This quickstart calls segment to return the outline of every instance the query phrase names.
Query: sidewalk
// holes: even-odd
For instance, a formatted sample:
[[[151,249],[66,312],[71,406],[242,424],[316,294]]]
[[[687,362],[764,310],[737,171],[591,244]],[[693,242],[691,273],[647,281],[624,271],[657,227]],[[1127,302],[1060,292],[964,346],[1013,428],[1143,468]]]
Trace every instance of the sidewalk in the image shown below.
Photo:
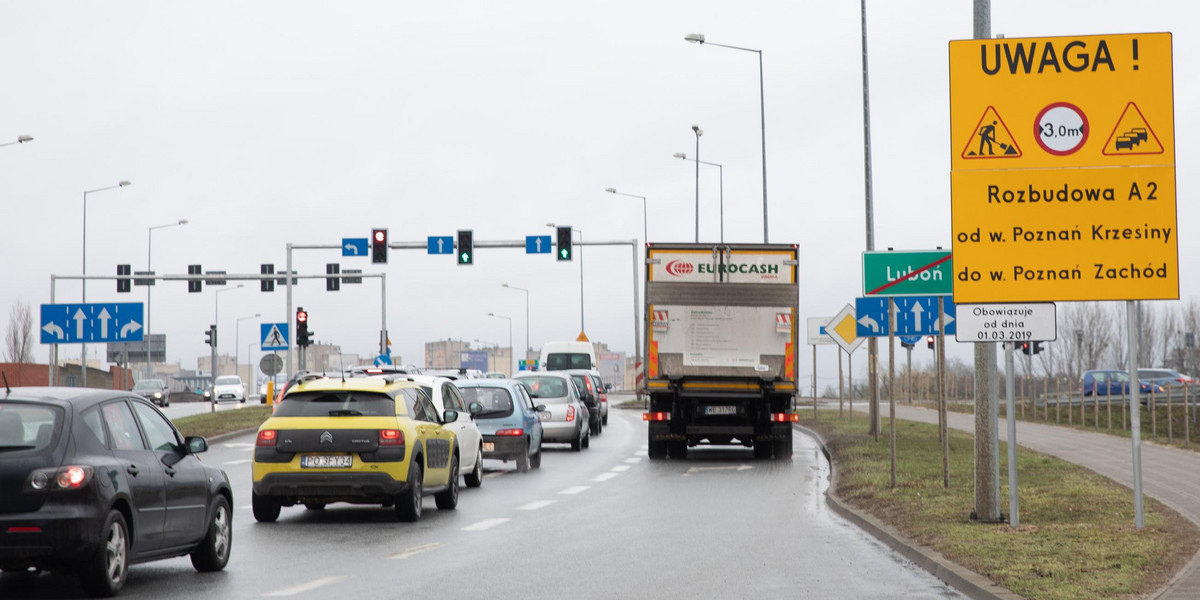
[[[1130,439],[1056,426],[1018,421],[1016,437],[1019,445],[1086,467],[1132,489],[1132,448]],[[1200,526],[1200,454],[1144,442],[1141,446],[1143,486],[1144,493],[1171,507]],[[1198,554],[1178,575],[1174,581],[1157,596],[1155,600],[1200,600],[1200,563]],[[930,409],[907,406],[901,403],[896,405],[896,418],[929,423],[937,423],[937,413]],[[950,412],[948,426],[974,434],[974,415]],[[1007,428],[1002,417],[999,426],[999,440],[1007,441]],[[887,426],[887,404],[881,403],[884,431]],[[1002,482],[1007,481],[1007,476],[1002,472]]]

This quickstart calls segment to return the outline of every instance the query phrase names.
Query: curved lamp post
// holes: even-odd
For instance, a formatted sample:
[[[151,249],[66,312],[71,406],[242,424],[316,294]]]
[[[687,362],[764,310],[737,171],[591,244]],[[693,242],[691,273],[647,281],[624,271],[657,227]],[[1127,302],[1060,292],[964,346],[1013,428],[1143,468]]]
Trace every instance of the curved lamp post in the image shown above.
[[[83,191],[83,198],[82,250],[82,273],[85,277],[82,281],[82,302],[86,304],[86,230],[87,198],[88,194],[119,188],[131,185],[130,181],[122,180],[117,183],[119,184]],[[81,383],[82,387],[87,387],[87,346],[86,342],[81,345]],[[24,136],[27,137],[32,141],[32,137]],[[20,137],[17,142],[20,143]]]

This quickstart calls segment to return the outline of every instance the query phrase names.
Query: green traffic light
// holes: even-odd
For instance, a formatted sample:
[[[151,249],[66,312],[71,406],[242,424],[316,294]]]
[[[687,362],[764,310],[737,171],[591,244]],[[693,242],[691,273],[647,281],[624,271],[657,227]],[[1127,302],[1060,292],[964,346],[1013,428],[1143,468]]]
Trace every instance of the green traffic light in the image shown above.
[[[470,254],[465,252],[460,255],[460,261],[464,264],[469,264],[470,262]]]
[[[567,258],[569,255],[569,250],[564,248],[560,250],[560,253],[563,258]]]

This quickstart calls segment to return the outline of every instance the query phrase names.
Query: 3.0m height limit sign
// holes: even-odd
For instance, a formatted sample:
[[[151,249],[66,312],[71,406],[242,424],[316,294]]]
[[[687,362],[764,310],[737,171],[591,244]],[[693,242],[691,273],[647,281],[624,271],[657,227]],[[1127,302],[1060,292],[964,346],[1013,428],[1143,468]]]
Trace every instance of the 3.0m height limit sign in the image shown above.
[[[1177,299],[1179,284],[1177,240],[1171,34],[1155,33],[1038,38],[950,41],[952,212],[955,300],[959,303],[1167,299]]]

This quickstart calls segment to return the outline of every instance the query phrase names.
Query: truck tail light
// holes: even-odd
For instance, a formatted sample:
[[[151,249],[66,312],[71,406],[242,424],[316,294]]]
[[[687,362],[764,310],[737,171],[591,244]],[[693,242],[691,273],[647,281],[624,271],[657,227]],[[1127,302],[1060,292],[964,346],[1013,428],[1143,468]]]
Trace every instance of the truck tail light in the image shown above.
[[[255,446],[264,447],[272,447],[276,446],[277,438],[277,430],[259,430]]]
[[[643,414],[643,421],[670,421],[670,412],[648,412]]]
[[[521,437],[525,435],[524,429],[519,428],[515,428],[511,429],[501,429],[497,431],[493,434],[497,436],[508,437]]]
[[[780,423],[797,422],[799,421],[799,415],[795,413],[772,413],[771,417],[771,421]]]
[[[383,430],[379,430],[379,438],[378,442],[380,446],[400,446],[404,445],[405,441],[403,433],[399,430],[393,429],[385,429]]]

